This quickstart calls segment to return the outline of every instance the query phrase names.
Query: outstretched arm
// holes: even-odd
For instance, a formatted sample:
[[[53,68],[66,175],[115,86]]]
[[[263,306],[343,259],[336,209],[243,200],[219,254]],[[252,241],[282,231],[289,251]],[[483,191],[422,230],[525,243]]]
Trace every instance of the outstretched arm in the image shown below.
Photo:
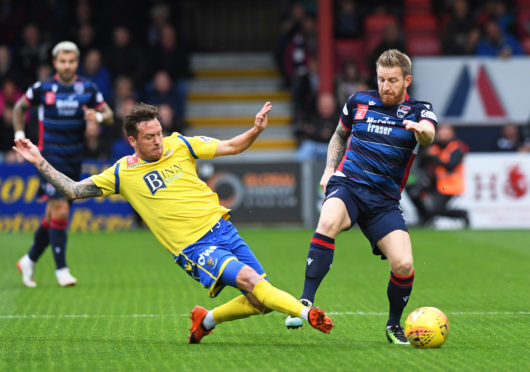
[[[266,102],[260,111],[256,115],[254,126],[247,131],[229,140],[221,141],[219,143],[216,150],[215,156],[235,155],[240,153],[247,149],[255,140],[258,136],[267,126],[268,121],[267,114],[271,111],[272,107],[271,102]]]
[[[36,146],[29,139],[16,139],[15,142],[16,146],[13,146],[13,150],[20,155],[27,161],[33,164],[39,173],[58,190],[71,200],[75,199],[95,197],[103,194],[101,189],[96,186],[92,180],[88,178],[79,182],[76,182],[55,169],[44,159]]]
[[[414,132],[416,139],[419,144],[423,146],[427,146],[431,144],[434,140],[435,134],[435,129],[434,124],[427,120],[420,120],[419,122],[415,122],[410,120],[404,120],[403,123],[405,126],[406,130]]]
[[[347,140],[350,134],[350,133],[339,121],[339,123],[329,143],[327,156],[326,167],[323,175],[320,182],[320,185],[325,192],[327,184],[343,157],[346,149]]]

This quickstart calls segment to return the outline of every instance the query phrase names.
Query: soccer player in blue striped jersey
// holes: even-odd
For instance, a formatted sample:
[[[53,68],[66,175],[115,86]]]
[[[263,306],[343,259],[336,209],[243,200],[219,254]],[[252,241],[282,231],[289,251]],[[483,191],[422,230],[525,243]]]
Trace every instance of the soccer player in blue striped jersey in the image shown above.
[[[32,107],[38,107],[39,137],[38,146],[45,158],[56,168],[74,180],[79,180],[81,173],[81,159],[86,122],[111,125],[113,121],[113,114],[96,85],[87,79],[76,75],[80,55],[78,47],[71,41],[61,41],[52,50],[53,63],[56,73],[53,77],[34,83],[15,105],[13,122],[15,133],[15,139],[25,138],[24,125],[24,113]],[[76,285],[77,281],[71,274],[66,262],[67,227],[70,207],[70,202],[48,182],[42,177],[38,196],[47,201],[45,215],[34,235],[34,240],[29,252],[17,262],[17,267],[22,275],[23,284],[28,287],[37,287],[33,277],[35,264],[47,247],[51,244],[56,267],[56,275],[59,285],[63,287]]]
[[[356,222],[370,243],[373,253],[387,259],[391,270],[387,290],[389,305],[389,316],[386,326],[386,334],[390,343],[407,344],[400,322],[401,316],[410,296],[414,277],[413,259],[411,242],[399,203],[401,192],[406,182],[410,168],[420,146],[430,145],[434,139],[437,120],[430,103],[419,101],[408,96],[407,89],[412,82],[410,58],[396,49],[383,52],[376,64],[378,90],[359,92],[348,98],[342,110],[340,121],[328,147],[327,164],[320,182],[325,194],[317,229],[310,244],[306,267],[304,289],[300,301],[308,306],[313,304],[318,287],[332,265],[336,237],[340,232],[350,229]],[[303,324],[299,319],[288,317],[285,324],[289,328],[298,328]]]
[[[273,310],[306,320],[315,328],[328,334],[333,326],[331,319],[319,308],[304,306],[295,297],[269,284],[265,270],[229,220],[229,210],[219,204],[218,196],[197,176],[195,159],[238,154],[248,148],[267,125],[267,114],[273,108],[268,101],[256,116],[254,126],[245,132],[228,140],[221,141],[206,136],[186,137],[178,133],[163,138],[158,112],[153,105],[137,104],[126,117],[124,125],[131,145],[135,150],[134,155],[124,157],[102,173],[77,183],[56,170],[43,158],[36,146],[26,139],[15,140],[14,150],[37,167],[38,172],[70,199],[119,194],[130,202],[162,245],[173,255],[177,264],[191,277],[208,289],[210,297],[215,297],[227,285],[240,289],[242,294],[230,301],[211,310],[196,305],[191,314],[192,324],[189,337],[189,343],[199,343],[217,324],[254,315],[265,314]]]

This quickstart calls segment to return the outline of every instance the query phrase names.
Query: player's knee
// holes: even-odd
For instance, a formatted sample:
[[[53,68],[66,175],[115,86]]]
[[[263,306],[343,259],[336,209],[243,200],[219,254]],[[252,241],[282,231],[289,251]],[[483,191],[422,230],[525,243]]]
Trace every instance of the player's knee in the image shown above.
[[[50,212],[50,217],[54,219],[63,220],[67,220],[69,215],[69,207],[68,203],[56,202],[51,205]]]
[[[237,275],[236,280],[236,284],[238,288],[246,291],[250,293],[253,291],[254,287],[259,281],[264,280],[256,271],[249,266],[244,266]]]
[[[321,233],[327,236],[334,238],[341,230],[341,221],[340,221],[332,216],[325,216],[321,215],[318,223],[317,232]]]
[[[397,261],[392,264],[392,272],[398,276],[407,277],[411,275],[413,271],[413,263],[411,259],[403,259]]]

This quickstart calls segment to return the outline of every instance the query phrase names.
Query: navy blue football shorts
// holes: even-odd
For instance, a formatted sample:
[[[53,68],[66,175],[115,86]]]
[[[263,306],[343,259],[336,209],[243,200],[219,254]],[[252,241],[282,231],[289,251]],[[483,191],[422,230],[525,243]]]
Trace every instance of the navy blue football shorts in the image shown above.
[[[41,179],[40,182],[39,189],[37,195],[38,199],[44,200],[57,199],[66,199],[66,197],[60,192],[50,183],[44,179]]]
[[[265,271],[249,247],[240,236],[236,228],[232,225],[230,221],[221,218],[217,224],[198,241],[188,246],[177,256],[174,255],[176,262],[194,279],[200,282],[203,286],[209,290],[209,296],[213,298],[217,296],[226,285],[236,287],[236,279],[237,275],[244,266],[247,265],[254,269],[263,278],[267,279]]]
[[[347,209],[352,225],[357,223],[363,233],[370,242],[373,254],[382,256],[382,260],[386,258],[382,253],[377,246],[377,242],[392,231],[399,230],[408,231],[399,202],[380,193],[375,192],[372,188],[351,181],[344,177],[332,176],[327,184],[326,191],[325,200],[335,197],[341,199],[344,203]]]

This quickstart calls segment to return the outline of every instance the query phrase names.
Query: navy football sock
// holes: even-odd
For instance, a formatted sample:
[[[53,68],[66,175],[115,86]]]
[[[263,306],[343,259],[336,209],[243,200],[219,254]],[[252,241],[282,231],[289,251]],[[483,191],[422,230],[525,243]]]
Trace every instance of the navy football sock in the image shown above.
[[[52,219],[50,226],[50,241],[57,270],[66,267],[66,248],[67,236],[66,232],[67,220],[60,220]]]
[[[334,239],[318,233],[315,233],[311,241],[310,247],[309,249],[305,274],[304,290],[301,299],[305,299],[311,301],[313,304],[316,292],[323,279],[331,267],[333,260],[335,244]]]
[[[29,258],[34,262],[38,260],[47,247],[49,243],[49,225],[47,219],[42,219],[41,224],[34,234],[34,239],[32,245],[28,254]]]
[[[414,279],[414,270],[409,276],[405,277],[398,276],[391,272],[387,290],[387,294],[389,302],[389,316],[387,326],[392,325],[400,325],[400,322],[403,311],[408,302],[412,290],[412,286]]]

